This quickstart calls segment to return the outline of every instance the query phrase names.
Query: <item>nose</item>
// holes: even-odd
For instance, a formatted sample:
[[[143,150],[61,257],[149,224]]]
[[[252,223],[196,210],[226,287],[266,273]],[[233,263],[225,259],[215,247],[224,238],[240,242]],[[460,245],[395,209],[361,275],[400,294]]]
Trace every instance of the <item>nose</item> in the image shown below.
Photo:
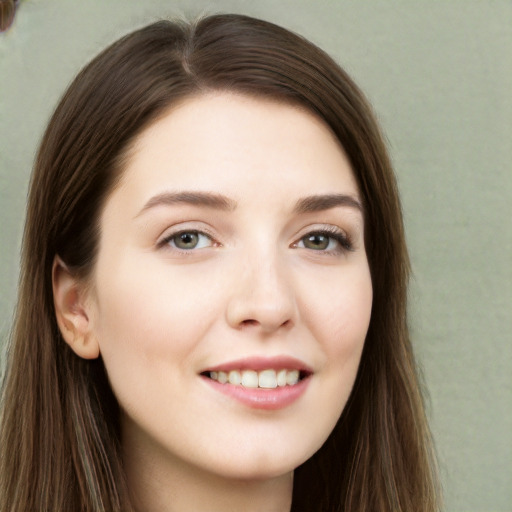
[[[226,311],[227,322],[234,329],[251,329],[263,335],[267,335],[283,329],[288,329],[296,322],[297,310],[293,284],[289,269],[278,261],[277,255],[271,256],[267,255],[258,257],[253,254],[233,277],[233,287]]]

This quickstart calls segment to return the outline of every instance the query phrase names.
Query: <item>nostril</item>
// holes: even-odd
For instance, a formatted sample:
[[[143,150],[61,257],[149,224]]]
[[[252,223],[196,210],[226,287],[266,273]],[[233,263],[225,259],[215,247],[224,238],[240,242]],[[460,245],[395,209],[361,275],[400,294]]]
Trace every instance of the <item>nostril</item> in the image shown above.
[[[252,319],[246,319],[241,322],[240,325],[242,328],[245,327],[250,327],[263,326],[262,322]],[[278,327],[286,327],[291,323],[290,320],[286,320]]]
[[[256,326],[260,323],[256,320],[250,319],[248,319],[241,322],[242,327],[243,326],[248,326],[246,327],[252,326]]]

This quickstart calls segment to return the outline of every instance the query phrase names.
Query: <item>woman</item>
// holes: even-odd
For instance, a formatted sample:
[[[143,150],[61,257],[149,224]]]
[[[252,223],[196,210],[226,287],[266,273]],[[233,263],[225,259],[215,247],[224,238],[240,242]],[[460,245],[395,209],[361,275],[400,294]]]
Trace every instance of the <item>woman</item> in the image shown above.
[[[4,386],[1,431],[0,509],[5,510],[205,510],[433,511],[439,509],[433,454],[406,325],[407,254],[395,181],[381,136],[367,102],[348,76],[324,53],[309,42],[273,24],[241,16],[219,14],[190,25],[162,21],[128,35],[103,52],[79,74],[59,104],[42,141],[32,180],[24,240],[21,285]]]

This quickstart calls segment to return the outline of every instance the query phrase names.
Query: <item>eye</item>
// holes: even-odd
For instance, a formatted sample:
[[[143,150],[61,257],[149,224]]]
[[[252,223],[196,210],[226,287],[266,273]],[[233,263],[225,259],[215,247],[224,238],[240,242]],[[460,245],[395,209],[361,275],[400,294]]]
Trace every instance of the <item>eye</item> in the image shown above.
[[[305,248],[317,250],[327,250],[332,243],[335,242],[331,237],[321,233],[312,233],[314,234],[309,234],[301,239],[303,243]]]
[[[296,247],[319,251],[335,253],[353,249],[352,245],[348,237],[343,233],[333,229],[331,230],[322,230],[311,232],[304,236],[297,242]]]
[[[164,239],[159,245],[169,245],[180,250],[188,250],[199,249],[212,246],[213,244],[211,237],[204,233],[197,231],[190,230],[188,231],[181,231],[177,233],[174,233]]]

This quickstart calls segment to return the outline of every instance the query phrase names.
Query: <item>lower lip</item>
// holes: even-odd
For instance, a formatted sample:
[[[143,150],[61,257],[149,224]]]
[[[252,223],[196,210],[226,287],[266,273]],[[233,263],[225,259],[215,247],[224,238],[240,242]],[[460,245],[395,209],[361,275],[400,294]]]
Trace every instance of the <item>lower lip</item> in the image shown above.
[[[207,377],[201,377],[214,389],[238,401],[247,406],[255,409],[270,410],[276,410],[284,408],[292,404],[300,398],[306,390],[309,384],[310,376],[303,379],[296,384],[291,386],[288,385],[271,389],[253,388],[247,388],[239,385],[223,384]]]

